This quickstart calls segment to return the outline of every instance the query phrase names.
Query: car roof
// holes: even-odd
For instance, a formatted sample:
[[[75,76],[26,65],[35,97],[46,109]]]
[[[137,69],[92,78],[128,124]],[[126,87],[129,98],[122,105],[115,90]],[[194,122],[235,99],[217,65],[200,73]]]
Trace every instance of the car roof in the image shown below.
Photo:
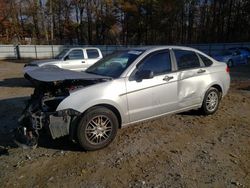
[[[197,50],[195,49],[190,47],[182,46],[171,45],[167,45],[165,46],[145,46],[134,48],[132,49],[143,50],[153,50],[168,49],[174,48],[177,49],[192,50]]]
[[[205,53],[197,49],[191,47],[181,46],[171,45],[167,45],[165,46],[148,46],[135,48],[129,49],[132,50],[143,50],[147,52],[145,53],[149,53],[157,50],[172,49],[187,50],[191,51],[196,52],[205,56],[209,58],[212,58]]]
[[[69,48],[65,48],[69,50],[76,49],[100,49],[96,47],[71,47]]]

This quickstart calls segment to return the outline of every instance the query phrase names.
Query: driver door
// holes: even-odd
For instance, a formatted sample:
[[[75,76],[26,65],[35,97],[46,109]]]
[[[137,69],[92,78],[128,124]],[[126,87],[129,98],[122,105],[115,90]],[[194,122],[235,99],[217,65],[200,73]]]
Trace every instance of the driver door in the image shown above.
[[[177,104],[177,74],[172,72],[172,68],[169,50],[162,50],[160,51],[154,52],[145,57],[142,61],[138,63],[136,68],[126,82],[127,90],[127,97],[129,114],[130,118],[130,122],[134,122],[138,121],[152,117],[157,116],[176,110]],[[137,75],[141,72],[149,72],[150,70],[153,74],[154,77],[145,79],[137,79]]]
[[[85,66],[87,66],[87,64],[84,60],[84,54],[82,49],[74,49],[70,51],[66,57],[65,57],[61,67],[64,69],[67,69],[80,71],[85,69]]]

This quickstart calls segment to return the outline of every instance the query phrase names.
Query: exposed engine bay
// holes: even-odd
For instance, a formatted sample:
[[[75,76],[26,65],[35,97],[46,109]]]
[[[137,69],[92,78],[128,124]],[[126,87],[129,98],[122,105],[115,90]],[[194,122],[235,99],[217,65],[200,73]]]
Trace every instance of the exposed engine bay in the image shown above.
[[[34,86],[34,91],[27,103],[26,107],[23,111],[21,116],[18,121],[20,125],[15,134],[17,144],[20,145],[19,142],[25,142],[26,145],[32,144],[37,141],[39,134],[39,130],[44,129],[48,129],[53,139],[67,135],[70,135],[70,126],[81,114],[81,113],[71,109],[68,109],[60,111],[56,110],[59,104],[74,91],[101,82],[107,81],[107,78],[83,78],[77,79],[67,78],[62,81],[55,79],[57,81],[52,81],[53,79],[48,80],[44,81],[38,78],[31,74],[25,74],[25,78],[29,80]],[[70,71],[65,70],[67,74]],[[59,68],[56,68],[55,71],[59,70]],[[47,73],[44,73],[45,78]],[[75,74],[72,70],[72,74]]]

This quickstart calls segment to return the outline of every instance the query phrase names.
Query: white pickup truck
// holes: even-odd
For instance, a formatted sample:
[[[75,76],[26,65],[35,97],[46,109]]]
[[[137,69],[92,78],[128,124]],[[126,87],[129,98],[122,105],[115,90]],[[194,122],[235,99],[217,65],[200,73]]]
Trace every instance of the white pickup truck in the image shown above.
[[[51,66],[58,67],[63,69],[67,69],[77,71],[83,71],[93,64],[99,60],[103,58],[103,56],[100,50],[100,49],[92,47],[88,47],[86,48],[72,48],[63,50],[62,52],[57,55],[54,59],[38,60],[32,62],[24,65],[24,73],[35,69],[39,67]]]

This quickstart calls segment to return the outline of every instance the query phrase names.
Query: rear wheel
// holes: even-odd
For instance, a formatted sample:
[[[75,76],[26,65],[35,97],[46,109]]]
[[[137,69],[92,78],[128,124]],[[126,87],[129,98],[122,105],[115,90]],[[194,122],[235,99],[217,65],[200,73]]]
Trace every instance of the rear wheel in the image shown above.
[[[78,139],[80,144],[84,149],[89,150],[97,150],[105,147],[111,143],[115,137],[117,132],[118,126],[118,121],[116,116],[112,111],[107,108],[103,107],[93,107],[85,113],[82,119],[79,124],[77,132]]]
[[[220,100],[220,94],[218,90],[219,89],[217,89],[213,87],[212,87],[206,92],[201,109],[201,112],[202,110],[203,114],[208,115],[212,114],[216,112],[218,108]]]

